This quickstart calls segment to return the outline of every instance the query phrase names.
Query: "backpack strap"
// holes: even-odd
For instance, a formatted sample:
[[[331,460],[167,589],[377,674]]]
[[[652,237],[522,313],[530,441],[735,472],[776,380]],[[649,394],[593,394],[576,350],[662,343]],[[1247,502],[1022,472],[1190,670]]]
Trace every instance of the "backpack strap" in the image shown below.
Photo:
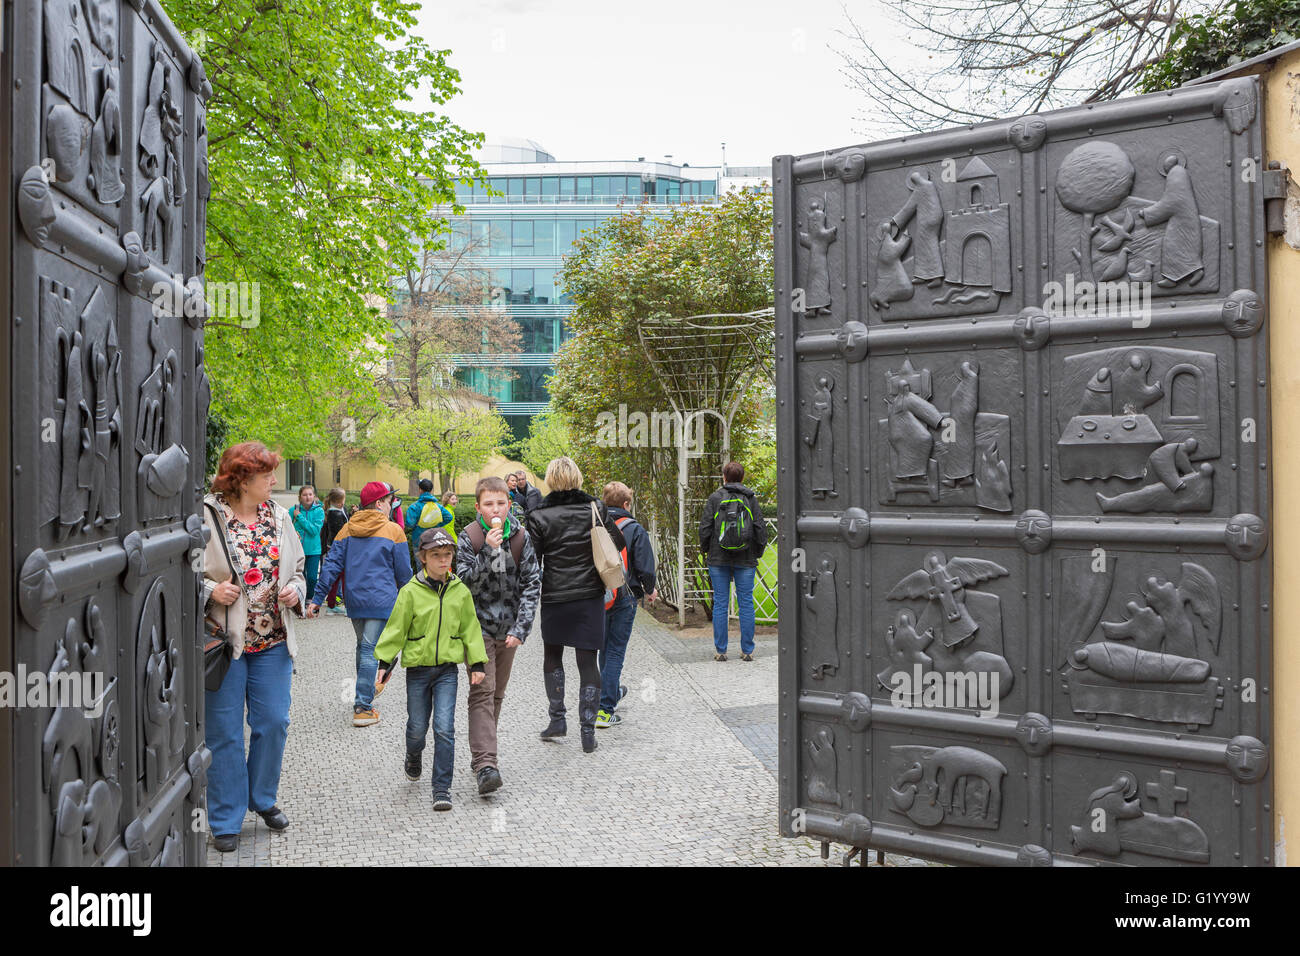
[[[476,554],[481,551],[485,543],[485,538],[486,534],[476,517],[465,529]]]
[[[474,548],[475,554],[481,552],[486,542],[486,533],[477,517],[465,528],[469,536],[471,544]],[[517,567],[521,567],[524,536],[526,532],[522,527],[518,527],[518,531],[509,539],[511,553]]]

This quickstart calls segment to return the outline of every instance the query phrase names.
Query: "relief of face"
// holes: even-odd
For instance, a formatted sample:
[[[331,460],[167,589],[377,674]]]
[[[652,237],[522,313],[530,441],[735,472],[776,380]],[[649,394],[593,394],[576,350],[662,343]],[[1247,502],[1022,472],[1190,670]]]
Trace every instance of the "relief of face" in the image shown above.
[[[43,173],[40,167],[32,167],[24,175],[20,183],[19,200],[20,218],[25,229],[36,245],[42,245],[48,241],[50,229],[56,217],[52,195]]]
[[[1052,539],[1052,524],[1050,516],[1040,511],[1031,509],[1026,511],[1018,518],[1015,528],[1017,538],[1024,550],[1031,554],[1040,554],[1050,546]]]
[[[853,507],[847,510],[842,514],[839,521],[841,534],[851,547],[861,547],[866,544],[869,539],[870,531],[868,514],[860,508]]]
[[[1225,529],[1225,539],[1228,550],[1239,560],[1252,560],[1259,557],[1265,550],[1267,543],[1267,530],[1262,520],[1258,516],[1249,514],[1239,514],[1228,520]]]
[[[1222,320],[1225,327],[1231,335],[1242,337],[1253,334],[1261,327],[1264,317],[1262,307],[1258,296],[1250,290],[1237,290],[1227,297],[1222,308]]]
[[[839,155],[836,159],[835,164],[838,176],[842,181],[850,182],[860,178],[865,171],[866,159],[861,152],[847,152]]]
[[[1041,714],[1031,712],[1022,715],[1017,724],[1016,733],[1018,741],[1027,754],[1038,757],[1045,755],[1052,747],[1053,729],[1049,718]]]
[[[1025,119],[1013,124],[1009,130],[1009,142],[1023,153],[1035,150],[1040,147],[1046,138],[1047,130],[1047,123],[1041,119]]]
[[[1039,845],[1023,845],[1017,853],[1017,863],[1022,866],[1035,867],[1047,867],[1052,865],[1052,856],[1048,850]]]
[[[1231,739],[1225,750],[1225,762],[1233,777],[1242,783],[1256,783],[1264,777],[1268,768],[1268,751],[1264,744],[1255,737],[1240,735]]]

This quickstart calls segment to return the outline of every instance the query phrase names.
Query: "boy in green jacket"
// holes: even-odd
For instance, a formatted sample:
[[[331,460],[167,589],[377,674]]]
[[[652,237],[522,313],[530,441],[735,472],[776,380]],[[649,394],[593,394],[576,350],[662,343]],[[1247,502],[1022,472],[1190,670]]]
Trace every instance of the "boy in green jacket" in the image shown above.
[[[450,788],[453,776],[454,748],[454,715],[458,681],[457,664],[466,663],[472,685],[484,680],[487,655],[471,592],[450,569],[455,557],[456,544],[446,531],[438,528],[426,530],[419,539],[417,557],[424,567],[401,590],[374,652],[378,665],[376,695],[387,683],[399,653],[406,672],[408,719],[406,729],[405,773],[410,780],[418,780],[422,771],[422,756],[431,719],[434,733],[433,799],[435,811],[451,810]]]

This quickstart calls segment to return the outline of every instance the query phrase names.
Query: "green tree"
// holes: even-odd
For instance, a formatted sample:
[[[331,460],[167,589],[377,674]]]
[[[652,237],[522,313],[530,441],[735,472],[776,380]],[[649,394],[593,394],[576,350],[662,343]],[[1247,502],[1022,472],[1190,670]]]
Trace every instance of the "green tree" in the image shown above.
[[[548,463],[555,458],[565,456],[572,457],[572,444],[562,416],[549,412],[536,415],[531,419],[528,437],[512,446],[510,450],[534,475],[544,476]]]
[[[427,408],[407,408],[388,411],[380,416],[372,428],[365,447],[372,458],[409,471],[431,470],[438,480],[440,492],[455,491],[455,478],[460,472],[478,470],[496,452],[509,436],[509,425],[496,411],[450,409],[436,406]]]
[[[228,423],[232,440],[258,438],[294,457],[327,445],[327,423],[343,394],[361,403],[374,389],[375,367],[386,355],[384,320],[372,305],[387,296],[392,276],[411,266],[417,244],[406,237],[436,235],[446,223],[433,214],[438,204],[453,204],[456,177],[482,175],[470,152],[483,141],[436,111],[458,92],[459,73],[448,64],[449,50],[434,50],[410,32],[419,4],[392,0],[162,0],[165,9],[202,58],[214,91],[206,117],[210,188],[205,277],[208,282],[257,282],[260,295],[259,320],[216,316],[208,321],[205,347],[215,412]],[[410,106],[426,94],[434,109],[421,111]]]
[[[1155,92],[1176,87],[1195,78],[1215,72],[1300,38],[1300,0],[1241,0],[1209,13],[1180,20],[1174,28],[1168,51],[1163,59],[1147,68],[1142,75],[1140,87],[1143,92]]]
[[[633,448],[609,443],[599,427],[602,415],[618,415],[620,404],[648,415],[672,410],[666,389],[645,356],[638,332],[643,323],[715,313],[745,313],[771,306],[773,299],[772,209],[770,196],[730,193],[715,206],[683,206],[657,217],[642,206],[606,221],[585,235],[565,262],[563,283],[576,304],[567,321],[572,336],[557,354],[555,374],[549,380],[553,411],[565,424],[574,457],[592,489],[617,478],[636,491],[640,517],[667,523],[677,521],[677,449],[651,440]],[[760,376],[751,381],[736,412],[730,434],[731,455],[742,460],[758,429],[764,394],[772,384]],[[759,357],[739,348],[716,367],[697,369],[702,375],[739,376],[751,369]],[[718,446],[718,422],[708,417],[703,443],[706,448]],[[717,462],[695,464],[717,474]]]

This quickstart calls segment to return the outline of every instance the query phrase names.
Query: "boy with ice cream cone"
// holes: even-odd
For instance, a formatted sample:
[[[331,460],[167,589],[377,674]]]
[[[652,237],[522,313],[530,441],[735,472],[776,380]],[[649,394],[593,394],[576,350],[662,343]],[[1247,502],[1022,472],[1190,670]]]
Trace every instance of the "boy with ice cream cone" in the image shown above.
[[[541,581],[540,566],[523,525],[513,519],[507,485],[503,479],[493,476],[480,479],[475,487],[477,518],[461,531],[457,544],[456,575],[467,584],[472,594],[488,657],[485,681],[470,688],[468,707],[471,768],[476,773],[479,793],[485,796],[503,786],[497,758],[497,723],[516,651],[530,633],[540,597]]]

